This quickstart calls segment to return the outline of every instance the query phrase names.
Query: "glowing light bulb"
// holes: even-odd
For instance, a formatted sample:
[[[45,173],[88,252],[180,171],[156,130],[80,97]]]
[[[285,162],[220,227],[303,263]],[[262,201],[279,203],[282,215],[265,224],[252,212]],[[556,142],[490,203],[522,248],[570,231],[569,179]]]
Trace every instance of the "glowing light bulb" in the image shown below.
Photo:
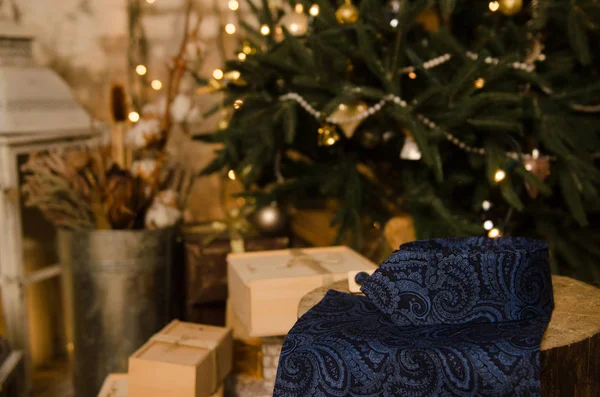
[[[154,0],[146,0],[147,3],[152,4],[156,1]]]
[[[233,105],[234,109],[240,109],[243,104],[243,100],[238,99],[238,100],[235,101]]]
[[[270,30],[269,26],[265,24],[266,25],[262,25],[260,29],[260,33],[264,36],[266,36],[270,34]]]
[[[485,80],[483,78],[479,78],[475,80],[474,85],[477,89],[482,89],[485,85]]]
[[[247,55],[251,54],[252,52],[252,47],[251,47],[248,45],[244,45],[242,49],[242,52]]]
[[[238,54],[238,59],[242,61],[246,60],[247,56],[244,52],[242,52]]]
[[[236,180],[236,176],[234,170],[230,170],[228,173],[228,178],[231,180]]]
[[[482,209],[485,211],[491,210],[490,209],[492,205],[490,201],[484,200],[482,203]]]
[[[533,169],[533,165],[529,163],[525,165],[526,170],[528,171],[532,171]]]
[[[390,21],[390,26],[394,28],[396,28],[397,27],[399,23],[398,19],[395,18]]]
[[[491,238],[497,238],[502,237],[502,232],[497,228],[492,228],[488,233],[488,237]]]
[[[496,12],[499,9],[500,5],[498,1],[491,1],[489,4],[489,8],[492,12]]]
[[[141,76],[146,75],[147,73],[147,69],[145,65],[144,65],[141,64],[136,66],[136,73]]]
[[[162,83],[160,80],[154,80],[151,82],[151,86],[154,90],[158,90],[157,91],[161,89],[163,84]]]
[[[314,4],[310,7],[309,12],[309,14],[314,17],[318,16],[320,12],[320,9],[318,4]]]
[[[503,170],[497,170],[494,176],[494,180],[498,183],[502,181],[506,178],[506,172]]]
[[[128,119],[132,122],[134,123],[139,121],[140,120],[140,116],[138,112],[133,111],[128,114]]]
[[[226,25],[225,28],[226,33],[232,35],[236,32],[236,28],[234,24],[230,23]]]
[[[494,227],[494,223],[490,220],[486,220],[483,225],[484,229],[488,231],[492,230]]]
[[[538,149],[534,149],[532,152],[532,156],[534,159],[538,159],[540,155],[540,151]]]
[[[213,77],[217,80],[219,80],[223,78],[224,76],[224,72],[220,69],[215,69],[213,72]]]
[[[417,77],[416,73],[414,72],[410,72],[408,75],[410,79],[416,79]]]
[[[236,0],[231,0],[228,2],[228,6],[230,10],[235,11],[239,9],[239,2]]]

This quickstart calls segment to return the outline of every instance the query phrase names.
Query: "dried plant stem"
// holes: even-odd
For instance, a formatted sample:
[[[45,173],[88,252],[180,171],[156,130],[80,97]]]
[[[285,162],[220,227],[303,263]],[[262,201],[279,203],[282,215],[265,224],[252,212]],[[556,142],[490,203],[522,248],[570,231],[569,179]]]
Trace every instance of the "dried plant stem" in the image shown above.
[[[184,29],[184,36],[177,54],[173,59],[172,67],[170,67],[169,76],[167,81],[166,94],[165,109],[163,121],[163,129],[167,137],[172,124],[170,112],[170,107],[173,100],[179,91],[181,79],[186,68],[187,62],[185,58],[185,54],[190,34],[189,30],[191,17],[192,5],[192,0],[188,0],[186,5]]]

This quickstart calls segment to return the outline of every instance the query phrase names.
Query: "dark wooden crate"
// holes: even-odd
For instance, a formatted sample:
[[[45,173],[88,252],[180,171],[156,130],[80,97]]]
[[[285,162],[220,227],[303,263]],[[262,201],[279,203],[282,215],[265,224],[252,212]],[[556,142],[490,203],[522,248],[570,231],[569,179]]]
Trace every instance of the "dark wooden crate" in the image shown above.
[[[225,236],[219,237],[208,244],[204,244],[208,233],[183,230],[183,239],[185,254],[185,300],[187,309],[200,305],[213,302],[225,302],[228,296],[227,283],[227,254],[231,252],[230,239]],[[244,240],[246,251],[255,251],[284,249],[289,247],[289,237],[249,237]]]

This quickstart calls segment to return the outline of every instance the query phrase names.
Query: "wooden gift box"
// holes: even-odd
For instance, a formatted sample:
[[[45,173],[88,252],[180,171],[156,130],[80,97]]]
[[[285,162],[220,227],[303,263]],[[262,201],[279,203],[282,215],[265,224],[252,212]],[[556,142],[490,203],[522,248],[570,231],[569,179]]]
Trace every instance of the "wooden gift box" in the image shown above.
[[[233,353],[233,361],[232,372],[238,375],[243,375],[255,379],[263,380],[262,338],[250,337],[247,331],[231,307],[231,301],[228,299],[226,309],[226,326],[232,330],[234,342]]]
[[[208,224],[186,226],[183,231],[183,237],[185,249],[186,276],[186,319],[193,321],[194,308],[207,303],[218,302],[225,302],[228,296],[227,283],[227,254],[231,252],[231,242],[226,233],[207,243],[207,238],[216,232]],[[283,249],[289,247],[289,237],[271,237],[245,236],[244,241],[244,251],[260,251],[276,249]]]
[[[128,374],[110,374],[105,380],[101,389],[97,397],[128,397]]]
[[[366,258],[347,247],[326,247],[322,248],[313,248],[257,252],[228,255],[228,278],[231,304],[235,312],[251,337],[277,336],[286,335],[297,319],[298,304],[305,294],[316,288],[346,279],[349,271],[372,270],[377,266]]]
[[[129,397],[208,397],[217,392],[223,381],[230,371],[232,363],[232,332],[225,328],[174,321],[153,337],[129,359]]]
[[[262,355],[263,377],[265,381],[275,382],[279,360],[285,337],[281,336],[282,337],[268,337],[262,338]]]

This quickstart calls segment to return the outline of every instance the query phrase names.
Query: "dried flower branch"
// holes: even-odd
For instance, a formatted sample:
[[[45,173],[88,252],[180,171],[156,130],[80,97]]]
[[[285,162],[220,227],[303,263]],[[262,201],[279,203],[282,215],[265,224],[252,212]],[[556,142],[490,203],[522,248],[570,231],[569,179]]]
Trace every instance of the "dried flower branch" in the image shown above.
[[[155,189],[140,178],[132,175],[130,171],[120,169],[110,158],[110,153],[105,149],[91,149],[80,151],[72,151],[61,154],[57,153],[40,153],[31,155],[27,163],[21,167],[26,174],[23,189],[27,206],[38,207],[46,217],[59,226],[74,229],[127,229],[143,227],[146,212],[152,202]]]

